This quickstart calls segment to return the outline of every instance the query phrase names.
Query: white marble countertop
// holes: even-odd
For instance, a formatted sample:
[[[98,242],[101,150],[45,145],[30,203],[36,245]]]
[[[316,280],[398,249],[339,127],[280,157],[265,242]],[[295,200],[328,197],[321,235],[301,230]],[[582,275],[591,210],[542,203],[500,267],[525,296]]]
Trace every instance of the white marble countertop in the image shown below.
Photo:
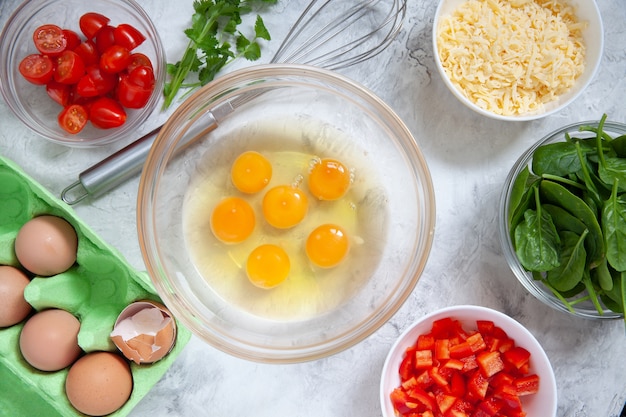
[[[598,119],[606,112],[612,120],[626,122],[626,8],[623,0],[598,1],[605,27],[605,50],[600,70],[586,92],[565,110],[538,121],[512,124],[485,118],[462,106],[445,87],[435,68],[430,31],[437,0],[410,1],[406,22],[397,39],[381,56],[342,72],[373,90],[399,114],[416,138],[428,162],[433,179],[437,207],[435,239],[426,269],[411,297],[388,323],[357,346],[325,359],[293,365],[265,365],[235,358],[193,338],[165,376],[130,414],[134,417],[177,416],[346,416],[375,417],[380,415],[378,387],[383,361],[395,338],[415,319],[440,307],[457,304],[476,304],[498,309],[524,324],[542,344],[555,370],[558,389],[558,415],[572,417],[618,417],[626,399],[626,344],[623,321],[602,322],[579,319],[551,309],[527,293],[508,268],[498,240],[498,202],[505,177],[516,158],[535,141],[556,128],[575,121]],[[21,165],[25,171],[57,195],[77,178],[77,174],[130,141],[88,151],[50,144],[23,127],[1,99],[0,153]],[[135,268],[145,270],[137,240],[135,209],[138,179],[134,179],[108,194],[75,206],[76,213],[106,241],[121,251]],[[179,59],[185,42],[182,33],[192,13],[192,1],[139,0],[159,30],[170,60]],[[304,6],[304,0],[281,0],[264,19],[275,41],[268,43],[261,62],[266,61]],[[4,0],[0,4],[0,26],[4,24],[20,1]],[[150,120],[144,130],[149,131],[167,116],[163,114]]]

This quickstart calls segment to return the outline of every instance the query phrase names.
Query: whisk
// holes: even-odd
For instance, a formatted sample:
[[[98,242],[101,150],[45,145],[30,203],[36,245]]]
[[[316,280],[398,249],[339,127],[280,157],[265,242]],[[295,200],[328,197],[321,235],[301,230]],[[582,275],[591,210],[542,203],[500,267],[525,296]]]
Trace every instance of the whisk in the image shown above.
[[[406,0],[371,0],[355,2],[354,0],[312,0],[289,31],[270,63],[292,63],[312,65],[331,70],[338,70],[352,66],[367,60],[383,51],[396,36],[400,30],[406,14]],[[161,127],[160,126],[142,137],[79,174],[78,180],[64,189],[61,194],[62,200],[70,205],[78,203],[89,196],[97,197],[111,190],[140,173],[152,145]],[[204,129],[204,133],[211,130],[217,125]]]

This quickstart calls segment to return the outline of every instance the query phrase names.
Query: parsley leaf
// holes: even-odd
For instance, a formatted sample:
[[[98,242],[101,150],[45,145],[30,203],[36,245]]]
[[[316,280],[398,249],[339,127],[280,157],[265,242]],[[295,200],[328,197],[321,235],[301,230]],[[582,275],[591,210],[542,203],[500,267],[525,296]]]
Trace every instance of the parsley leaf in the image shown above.
[[[241,16],[252,11],[252,6],[263,3],[274,4],[279,0],[195,0],[193,4],[194,12],[191,19],[191,26],[184,31],[189,41],[181,60],[174,64],[168,63],[166,69],[171,78],[165,85],[163,90],[165,98],[163,107],[168,109],[181,88],[192,90],[206,84],[215,78],[216,74],[227,64],[240,57],[251,61],[258,60],[261,55],[261,50],[258,40],[271,40],[270,35],[260,15],[257,15],[254,27],[254,34],[247,37],[239,30],[239,25],[243,22]],[[190,72],[197,73],[198,82],[185,83]]]

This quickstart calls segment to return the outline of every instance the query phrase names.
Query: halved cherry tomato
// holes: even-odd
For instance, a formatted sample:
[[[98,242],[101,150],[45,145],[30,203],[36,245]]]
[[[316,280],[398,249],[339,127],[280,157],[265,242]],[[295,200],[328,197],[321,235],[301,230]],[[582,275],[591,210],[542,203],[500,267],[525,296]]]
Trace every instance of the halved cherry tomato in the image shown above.
[[[121,126],[126,120],[126,113],[122,106],[116,101],[108,97],[101,97],[92,103],[89,115],[91,121],[94,126],[104,129],[112,128]]]
[[[88,114],[86,109],[82,105],[78,104],[71,104],[73,105],[66,106],[60,113],[58,117],[58,122],[61,127],[69,133],[74,134],[78,133],[84,128],[88,121]]]
[[[146,39],[144,35],[137,29],[133,26],[129,24],[122,23],[116,27],[114,33],[115,43],[122,46],[126,48],[130,51],[143,43]]]
[[[153,88],[145,88],[131,81],[130,75],[122,75],[120,78],[117,90],[117,98],[121,105],[127,108],[133,108],[135,109],[144,107],[149,100],[153,90]]]
[[[49,97],[62,106],[66,106],[70,103],[72,96],[72,86],[66,84],[62,84],[52,80],[46,85],[46,91]]]
[[[39,54],[32,54],[25,57],[19,64],[19,72],[26,80],[34,84],[41,85],[45,85],[52,79],[54,72],[54,63],[49,57]]]
[[[147,66],[140,66],[128,72],[129,81],[141,87],[152,90],[155,84],[155,77],[152,68]]]
[[[127,72],[130,73],[134,69],[140,66],[146,66],[150,68],[154,71],[154,69],[151,60],[143,53],[136,52],[131,54],[130,58],[130,62],[127,68]]]
[[[99,30],[106,26],[110,20],[109,18],[101,14],[94,12],[88,12],[81,16],[79,20],[79,26],[83,34],[89,39],[93,39]]]
[[[51,24],[46,24],[36,28],[33,34],[33,39],[36,49],[42,54],[50,56],[55,56],[67,49],[67,40],[64,35],[62,29],[58,26]]]
[[[104,95],[113,90],[117,86],[118,77],[114,74],[107,73],[103,71],[97,66],[91,66],[86,69],[86,73],[81,77],[76,86],[76,90],[78,94],[84,97],[94,97],[100,95]]]
[[[81,58],[86,66],[99,65],[100,55],[97,50],[95,43],[91,40],[87,40],[74,49],[74,52],[78,54]]]
[[[115,28],[110,25],[106,25],[99,30],[95,36],[95,43],[99,54],[103,54],[107,49],[116,44],[114,34]]]
[[[54,73],[54,78],[56,82],[67,84],[73,84],[77,82],[85,72],[85,66],[83,60],[76,52],[67,50],[55,58],[56,62],[56,70]]]
[[[112,73],[118,73],[126,69],[130,61],[130,53],[128,49],[122,46],[118,45],[113,45],[102,54],[100,58],[100,68],[107,72]]]
[[[72,50],[73,50],[81,44],[81,39],[79,35],[75,32],[73,30],[67,29],[62,29],[63,35],[65,36],[67,43],[67,49]]]

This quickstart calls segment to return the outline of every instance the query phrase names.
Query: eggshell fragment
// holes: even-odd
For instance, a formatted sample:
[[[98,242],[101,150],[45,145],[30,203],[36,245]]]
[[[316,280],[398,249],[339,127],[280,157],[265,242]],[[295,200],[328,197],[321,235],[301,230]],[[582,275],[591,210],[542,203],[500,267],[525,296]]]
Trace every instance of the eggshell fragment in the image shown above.
[[[24,290],[30,282],[29,278],[21,271],[13,266],[3,265],[0,268],[0,328],[14,325],[25,319],[32,310],[32,306],[24,299]]]
[[[75,316],[66,311],[58,309],[48,309],[34,315],[25,323],[20,335],[19,343],[21,352],[25,360],[34,367],[43,371],[56,371],[64,368],[72,364],[82,352],[77,340],[78,333],[80,329],[80,322]]]
[[[157,362],[170,352],[174,345],[176,337],[176,325],[169,310],[161,304],[151,301],[138,301],[125,308],[120,314],[111,333],[111,339],[125,357],[137,364]]]
[[[128,362],[118,355],[110,352],[93,352],[87,354],[74,363],[70,369],[66,378],[65,388],[66,394],[71,404],[80,412],[92,416],[103,416],[114,412],[123,406],[129,399],[133,388],[133,378]]]
[[[62,273],[71,267],[76,262],[78,242],[76,231],[67,221],[59,217],[50,215],[43,215],[31,219],[20,228],[15,241],[15,254],[21,265],[29,271],[37,275],[46,277]]]

